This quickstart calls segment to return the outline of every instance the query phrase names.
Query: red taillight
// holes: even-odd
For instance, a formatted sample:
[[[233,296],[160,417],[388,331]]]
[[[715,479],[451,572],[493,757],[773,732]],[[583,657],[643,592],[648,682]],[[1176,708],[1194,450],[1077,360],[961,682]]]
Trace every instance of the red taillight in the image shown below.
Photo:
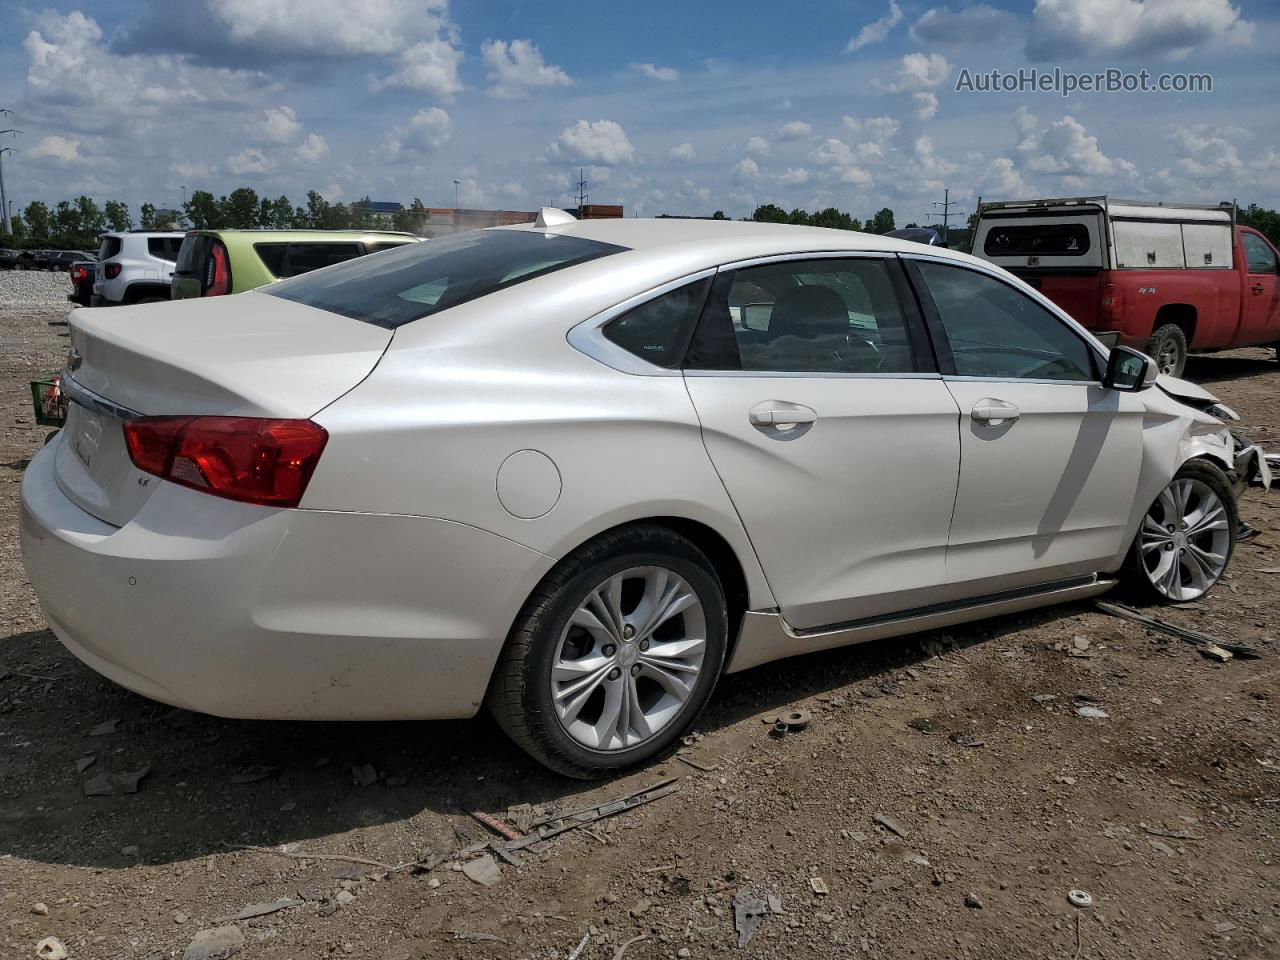
[[[206,272],[204,296],[219,296],[229,294],[231,290],[231,282],[227,251],[222,242],[214,241],[211,246],[206,264]]]
[[[73,266],[71,269],[71,278],[73,282],[77,283],[87,279],[87,269],[82,266]]]
[[[309,420],[288,420],[253,418],[180,416],[176,417],[145,417],[124,421],[124,433],[130,457],[139,469],[187,487],[233,500],[269,506],[296,507],[301,499],[329,436],[323,428]]]
[[[1114,326],[1120,324],[1123,318],[1124,306],[1124,288],[1114,283],[1107,283],[1103,285],[1100,295],[1099,306],[1100,318],[1103,326]]]
[[[106,263],[104,270],[104,276],[108,279],[113,279],[119,276],[122,266],[120,263]]]

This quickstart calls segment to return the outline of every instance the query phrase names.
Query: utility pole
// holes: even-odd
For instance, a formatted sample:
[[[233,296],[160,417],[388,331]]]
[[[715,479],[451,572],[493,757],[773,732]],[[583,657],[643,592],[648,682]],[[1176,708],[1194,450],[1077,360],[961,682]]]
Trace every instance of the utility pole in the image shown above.
[[[2,220],[5,234],[12,235],[13,231],[10,205],[6,194],[3,173],[3,154],[15,152],[13,147],[2,147],[0,151],[0,220]],[[7,133],[13,134],[15,139],[21,131],[11,128],[4,130],[0,130],[0,136]],[[12,115],[12,111],[0,107],[0,116]]]
[[[456,214],[459,204],[459,197],[460,179],[454,179],[453,183],[455,187],[455,222],[456,220]]]
[[[943,246],[949,246],[949,215],[950,207],[954,205],[958,205],[958,202],[954,203],[949,200],[949,189],[944,189],[944,201],[940,203],[934,201],[933,206],[942,208],[943,224]]]
[[[577,191],[577,213],[580,220],[583,215],[583,210],[588,200],[588,195],[586,191],[587,184],[584,174],[584,169],[580,167],[580,173],[578,181],[576,183]]]

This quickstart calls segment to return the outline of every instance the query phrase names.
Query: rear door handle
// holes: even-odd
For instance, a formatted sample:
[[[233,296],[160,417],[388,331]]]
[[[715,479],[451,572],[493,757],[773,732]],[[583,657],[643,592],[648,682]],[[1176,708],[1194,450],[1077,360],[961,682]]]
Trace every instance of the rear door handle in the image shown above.
[[[781,428],[798,425],[814,423],[818,418],[816,411],[804,405],[783,401],[769,400],[752,407],[749,412],[749,422],[755,426],[773,426]]]
[[[1013,404],[994,398],[983,398],[976,402],[971,411],[972,420],[990,423],[1008,422],[1016,421],[1020,415],[1019,409]]]
[[[1251,288],[1252,292],[1256,295],[1260,295],[1264,293],[1265,287],[1260,283],[1255,283]]]

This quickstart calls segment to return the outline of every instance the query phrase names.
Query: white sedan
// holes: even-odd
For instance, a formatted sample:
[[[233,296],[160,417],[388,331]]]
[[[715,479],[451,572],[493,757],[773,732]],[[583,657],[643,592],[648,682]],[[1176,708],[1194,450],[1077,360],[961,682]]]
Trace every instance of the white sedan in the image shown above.
[[[27,569],[53,632],[90,668],[150,698],[199,711],[239,718],[372,719],[469,717],[486,705],[515,741],[544,764],[572,776],[601,776],[660,754],[694,722],[720,676],[795,654],[1101,594],[1123,574],[1154,599],[1193,601],[1213,586],[1229,562],[1238,525],[1235,487],[1265,462],[1222,425],[1231,414],[1194,385],[1154,378],[1149,359],[1129,350],[1108,350],[1033,289],[987,262],[942,249],[857,233],[732,221],[591,220],[545,211],[536,224],[469,233],[359,259],[239,296],[75,314],[63,386],[71,402],[67,425],[29,464],[22,487],[22,543]]]

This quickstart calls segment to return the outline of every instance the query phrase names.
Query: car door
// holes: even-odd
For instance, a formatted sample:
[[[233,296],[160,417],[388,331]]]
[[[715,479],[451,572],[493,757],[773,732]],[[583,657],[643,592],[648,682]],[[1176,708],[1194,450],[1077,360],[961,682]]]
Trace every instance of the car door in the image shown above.
[[[1276,253],[1261,235],[1241,230],[1241,239],[1247,272],[1242,293],[1242,307],[1240,344],[1252,344],[1269,343],[1280,340],[1280,286]]]
[[[891,256],[823,256],[739,264],[719,271],[684,362],[685,381],[702,426],[705,447],[737,510],[786,621],[799,630],[839,624],[935,603],[944,580],[946,544],[958,472],[958,408],[934,367],[921,322],[899,263]]]
[[[1136,396],[1102,387],[1103,357],[1076,327],[996,271],[940,260],[912,257],[908,263],[948,387],[960,410],[960,474],[946,557],[946,580],[972,598],[1097,573],[1123,550],[1142,463],[1143,402]]]

